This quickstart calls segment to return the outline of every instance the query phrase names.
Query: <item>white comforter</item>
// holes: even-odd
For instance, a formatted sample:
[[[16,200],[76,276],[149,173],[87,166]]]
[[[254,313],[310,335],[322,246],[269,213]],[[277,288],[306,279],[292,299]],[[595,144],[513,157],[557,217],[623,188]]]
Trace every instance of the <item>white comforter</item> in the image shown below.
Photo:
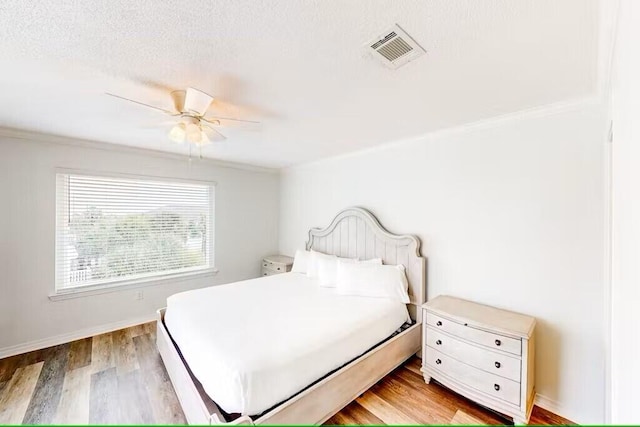
[[[405,304],[388,299],[337,295],[333,289],[318,287],[316,282],[299,273],[286,273],[251,280],[179,293],[168,298],[165,323],[188,365],[209,396],[226,412],[256,415],[285,400],[311,383],[366,351],[389,336],[409,318]]]

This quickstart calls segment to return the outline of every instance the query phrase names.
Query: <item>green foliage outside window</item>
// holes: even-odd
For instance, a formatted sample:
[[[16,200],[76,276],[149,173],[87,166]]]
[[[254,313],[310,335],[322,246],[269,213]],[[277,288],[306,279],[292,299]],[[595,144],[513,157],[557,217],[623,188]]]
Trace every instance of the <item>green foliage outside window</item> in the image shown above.
[[[71,216],[69,226],[71,241],[78,255],[73,270],[91,270],[91,279],[101,279],[202,266],[206,264],[207,232],[207,223],[205,215],[184,213],[168,210],[160,210],[151,212],[114,215],[109,215],[98,209],[92,208]]]

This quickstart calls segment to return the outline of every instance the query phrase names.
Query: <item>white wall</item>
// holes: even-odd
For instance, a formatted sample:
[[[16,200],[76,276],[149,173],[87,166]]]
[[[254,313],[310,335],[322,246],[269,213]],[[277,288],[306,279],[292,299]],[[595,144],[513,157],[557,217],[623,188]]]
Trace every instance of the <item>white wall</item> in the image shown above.
[[[640,53],[637,48],[640,43],[640,1],[622,0],[620,4],[614,68],[613,72],[612,109],[614,128],[614,138],[612,146],[613,170],[612,184],[613,207],[612,211],[613,231],[612,236],[613,240],[611,334],[612,351],[611,356],[611,422],[616,423],[640,424],[640,415],[637,409],[640,398],[639,386],[640,382],[640,174],[640,79]]]
[[[123,149],[97,144],[83,146],[29,141],[0,136],[0,260],[0,354],[24,349],[45,339],[47,344],[58,337],[62,342],[83,331],[90,332],[108,325],[125,323],[151,317],[156,309],[165,306],[167,296],[180,291],[259,276],[260,258],[277,251],[279,175],[273,172],[245,170],[219,166],[210,161],[193,160],[191,167],[186,157]],[[215,211],[215,263],[220,272],[215,276],[178,281],[144,288],[144,300],[134,300],[135,290],[126,290],[53,302],[48,297],[54,285],[55,208],[55,167],[217,181]]]
[[[601,105],[588,104],[559,110],[552,114],[530,114],[436,134],[420,139],[286,169],[281,175],[280,250],[288,255],[304,245],[309,227],[327,225],[336,213],[344,207],[356,205],[370,209],[391,232],[417,234],[423,242],[423,253],[428,259],[428,297],[448,294],[530,314],[538,319],[538,338],[536,388],[542,405],[577,422],[597,423],[604,420],[605,349],[604,338],[604,242],[603,111]]]

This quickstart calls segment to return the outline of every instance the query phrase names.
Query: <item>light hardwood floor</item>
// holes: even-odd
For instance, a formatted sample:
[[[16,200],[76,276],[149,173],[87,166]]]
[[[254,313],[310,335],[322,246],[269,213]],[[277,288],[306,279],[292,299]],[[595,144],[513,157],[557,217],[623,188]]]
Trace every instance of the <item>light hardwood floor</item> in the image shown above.
[[[167,374],[155,346],[155,322],[138,326],[0,360],[0,424],[185,424],[185,419]],[[507,420],[492,412],[477,405],[435,383],[425,384],[419,371],[420,360],[414,358],[393,372],[329,420],[326,424],[505,424]],[[536,407],[531,418],[531,424],[566,424],[570,422],[549,412]]]

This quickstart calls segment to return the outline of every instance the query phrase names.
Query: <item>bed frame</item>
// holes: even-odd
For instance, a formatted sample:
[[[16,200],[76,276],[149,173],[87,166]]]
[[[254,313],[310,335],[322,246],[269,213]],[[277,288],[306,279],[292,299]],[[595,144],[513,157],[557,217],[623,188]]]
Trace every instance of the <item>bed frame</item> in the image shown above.
[[[306,248],[343,257],[366,259],[380,257],[385,264],[401,264],[405,266],[409,287],[410,302],[409,313],[416,323],[322,379],[291,398],[253,419],[248,416],[242,416],[231,421],[227,420],[214,402],[207,396],[199,382],[194,378],[164,324],[165,309],[158,310],[157,346],[188,422],[192,424],[321,424],[332,416],[421,349],[421,306],[425,301],[425,258],[420,256],[420,240],[413,235],[394,235],[385,230],[371,213],[363,208],[353,207],[341,211],[326,229],[310,229]]]

